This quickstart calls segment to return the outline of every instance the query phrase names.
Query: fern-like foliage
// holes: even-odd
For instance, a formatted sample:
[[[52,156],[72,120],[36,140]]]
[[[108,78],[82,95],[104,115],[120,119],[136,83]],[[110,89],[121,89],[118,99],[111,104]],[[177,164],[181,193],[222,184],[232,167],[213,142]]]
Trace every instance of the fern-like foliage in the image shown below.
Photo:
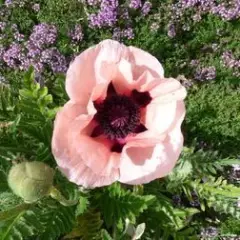
[[[151,195],[137,195],[129,190],[127,190],[118,183],[113,183],[109,188],[104,189],[103,193],[96,195],[97,204],[101,210],[103,215],[104,221],[108,228],[113,226],[114,224],[118,225],[120,229],[123,227],[123,223],[126,218],[130,219],[133,223],[136,221],[136,217],[150,206],[154,201],[155,197]]]
[[[13,120],[14,116],[14,110],[15,112],[17,98],[14,95],[10,86],[9,85],[5,85],[0,83],[0,121],[1,127],[9,123],[6,121],[10,121]]]
[[[240,234],[240,221],[238,219],[232,218],[228,217],[230,218],[228,218],[224,221],[221,224],[221,234],[223,234],[227,235],[227,234],[231,235],[235,235],[239,236]]]
[[[191,180],[208,178],[206,177],[211,176],[217,176],[218,172],[223,172],[225,168],[223,167],[239,163],[238,159],[227,158],[221,159],[217,152],[199,150],[195,152],[194,148],[184,148],[181,156],[176,166],[166,179],[167,185],[168,190],[175,189],[175,190],[185,182]]]
[[[41,212],[39,216],[38,217],[40,222],[43,227],[43,231],[42,232],[38,234],[38,239],[44,240],[46,239],[53,240],[57,239],[60,235],[70,232],[73,227],[75,221],[75,217],[74,208],[72,207],[65,207],[59,204],[50,201],[47,205],[45,205],[41,206]]]
[[[16,207],[5,212],[0,212],[0,234],[1,240],[21,240],[26,237],[31,236],[32,236],[38,232],[41,225],[37,217],[37,212],[31,209],[32,206],[27,204],[17,205]]]
[[[219,178],[215,180],[214,178],[209,178],[206,182],[202,183],[199,181],[200,180],[189,183],[190,187],[196,191],[197,191],[198,195],[200,199],[205,199],[208,206],[208,207],[212,207],[217,212],[219,212],[232,215],[233,216],[238,219],[240,219],[240,210],[238,206],[237,207],[237,202],[240,195],[240,188],[228,183],[221,177],[219,177]]]
[[[22,200],[14,194],[12,192],[8,191],[1,191],[0,196],[0,210],[3,211],[7,210],[19,204],[20,203],[22,203]]]
[[[1,240],[6,240],[25,239],[30,236],[38,236],[38,239],[44,239],[55,240],[61,235],[65,234],[71,231],[74,225],[75,221],[74,207],[64,207],[52,200],[44,200],[44,202],[40,204],[30,205],[32,204],[21,204],[11,209],[4,211],[0,212],[0,234]]]
[[[170,199],[161,193],[161,187],[157,184],[149,184],[153,186],[147,186],[146,191],[153,194],[158,197],[155,202],[151,205],[147,211],[145,211],[140,220],[145,222],[147,226],[151,226],[151,231],[148,231],[149,238],[153,238],[160,239],[161,236],[163,239],[167,239],[171,237],[177,236],[183,234],[183,233],[189,225],[193,216],[199,213],[199,210],[195,208],[183,208],[175,207]],[[191,229],[191,232],[194,236],[195,232],[194,229]],[[159,188],[156,187],[159,186]]]
[[[101,227],[103,223],[102,219],[101,218],[101,214],[92,210],[90,210],[77,218],[77,221],[75,226],[71,232],[64,237],[66,239],[70,239],[78,237],[81,237],[82,240],[94,240],[101,239],[100,232]]]

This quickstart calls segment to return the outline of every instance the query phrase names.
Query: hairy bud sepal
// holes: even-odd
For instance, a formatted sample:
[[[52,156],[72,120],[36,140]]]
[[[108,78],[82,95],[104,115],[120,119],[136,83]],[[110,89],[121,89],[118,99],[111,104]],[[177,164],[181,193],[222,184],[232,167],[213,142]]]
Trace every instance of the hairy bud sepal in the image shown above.
[[[49,192],[53,184],[54,170],[47,165],[41,162],[35,161],[31,162],[23,162],[19,164],[13,166],[10,171],[8,177],[8,182],[9,186],[15,194],[22,198],[25,202],[30,203],[34,202],[47,195],[49,195]]]

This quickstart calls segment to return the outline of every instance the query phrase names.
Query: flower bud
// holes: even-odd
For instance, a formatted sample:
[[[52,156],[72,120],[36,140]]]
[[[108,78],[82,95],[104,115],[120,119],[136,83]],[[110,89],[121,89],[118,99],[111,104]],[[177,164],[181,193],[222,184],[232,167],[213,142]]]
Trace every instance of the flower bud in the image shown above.
[[[41,162],[35,161],[31,162],[23,162],[19,164],[13,166],[10,171],[8,177],[8,183],[13,192],[17,195],[24,199],[25,202],[34,202],[47,195],[48,195],[53,183],[54,170],[47,165]]]

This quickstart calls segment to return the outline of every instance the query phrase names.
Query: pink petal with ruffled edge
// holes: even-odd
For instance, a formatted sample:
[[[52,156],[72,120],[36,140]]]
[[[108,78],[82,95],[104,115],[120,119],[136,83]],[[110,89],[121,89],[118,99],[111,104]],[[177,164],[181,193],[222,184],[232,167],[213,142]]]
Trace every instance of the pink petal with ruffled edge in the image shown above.
[[[164,71],[162,66],[160,62],[153,56],[147,52],[144,51],[138,48],[131,46],[130,45],[129,49],[131,53],[130,57],[130,61],[133,65],[134,73],[134,79],[137,80],[145,71],[149,71],[152,75],[155,78],[159,78],[164,76]]]
[[[177,113],[175,117],[175,123],[170,127],[170,131],[167,135],[163,135],[163,139],[157,143],[147,138],[145,140],[127,143],[124,148],[121,156],[120,171],[120,177],[119,181],[123,183],[132,184],[140,184],[147,183],[157,178],[165,177],[173,168],[181,152],[183,145],[183,138],[180,127],[184,117],[185,111],[184,105],[181,101],[179,104]]]
[[[84,134],[84,129],[89,124],[93,117],[83,114],[87,111],[81,105],[68,102],[58,114],[55,121],[52,142],[52,151],[60,169],[68,178],[69,180],[86,187],[91,187],[107,185],[119,179],[119,172],[118,168],[119,162],[119,155],[110,152],[109,146],[104,145],[104,143],[98,139],[95,140],[81,133],[82,131]],[[112,162],[108,160],[112,158]]]
[[[150,90],[150,96],[153,98],[150,104],[146,108],[145,114],[144,123],[147,129],[154,131],[158,134],[161,134],[169,130],[169,128],[175,120],[176,112],[179,111],[178,103],[182,101],[186,96],[186,90],[177,80],[173,79],[163,79],[159,80],[159,84],[155,87]]]
[[[67,72],[66,83],[66,90],[68,95],[71,100],[80,104],[85,105],[89,105],[89,109],[88,109],[91,114],[95,113],[91,102],[89,103],[90,100],[93,101],[97,99],[104,99],[106,95],[107,86],[114,77],[115,79],[117,68],[117,64],[123,59],[128,59],[128,48],[124,45],[112,40],[104,40],[99,44],[86,50],[79,55],[75,59],[71,64]]]

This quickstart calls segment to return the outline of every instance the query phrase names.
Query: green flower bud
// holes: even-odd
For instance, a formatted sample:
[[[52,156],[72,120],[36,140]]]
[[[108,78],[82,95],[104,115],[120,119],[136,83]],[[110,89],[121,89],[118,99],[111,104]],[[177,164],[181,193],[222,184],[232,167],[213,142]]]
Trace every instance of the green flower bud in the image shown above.
[[[47,195],[48,195],[51,188],[53,184],[54,170],[47,165],[41,162],[35,161],[31,162],[23,162],[19,164],[13,166],[10,171],[8,177],[8,183],[13,192],[17,195],[24,199],[24,201],[29,203],[34,202]]]

